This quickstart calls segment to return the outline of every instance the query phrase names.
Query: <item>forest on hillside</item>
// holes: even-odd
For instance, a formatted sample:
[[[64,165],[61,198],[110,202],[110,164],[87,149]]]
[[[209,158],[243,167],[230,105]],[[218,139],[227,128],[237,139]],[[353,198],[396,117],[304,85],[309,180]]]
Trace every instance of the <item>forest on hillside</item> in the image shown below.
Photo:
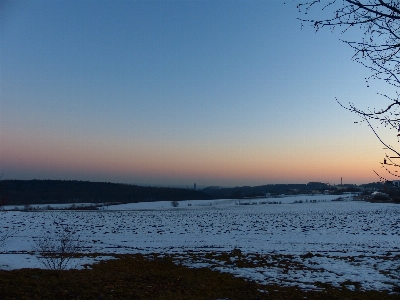
[[[288,195],[330,191],[330,193],[357,192],[361,189],[354,185],[349,185],[344,189],[337,190],[336,187],[320,182],[310,182],[306,184],[273,184],[257,186],[227,187],[222,187],[212,186],[199,190],[184,188],[154,187],[127,184],[104,182],[96,182],[69,180],[0,180],[0,206],[5,205],[42,204],[69,203],[94,203],[115,202],[122,203],[164,201],[197,200],[220,199],[234,199],[264,197],[269,194],[270,196],[284,194]],[[384,186],[377,183],[360,186],[361,187],[378,190]]]
[[[97,182],[66,180],[0,180],[0,188],[3,205],[45,204],[64,203],[82,203],[87,202],[91,203],[118,202],[126,203],[152,201],[170,201],[189,200],[210,199],[210,196],[201,191],[179,188],[153,187],[148,187],[126,184],[103,182]]]

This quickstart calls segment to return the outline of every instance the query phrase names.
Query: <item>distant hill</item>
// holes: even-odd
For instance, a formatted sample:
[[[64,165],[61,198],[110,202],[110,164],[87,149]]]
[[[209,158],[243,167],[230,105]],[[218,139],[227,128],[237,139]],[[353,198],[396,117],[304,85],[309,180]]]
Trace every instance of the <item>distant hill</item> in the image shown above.
[[[379,190],[383,189],[385,185],[383,182],[372,182],[374,183],[361,184],[360,187],[365,188],[363,189]]]
[[[0,180],[0,205],[48,204],[63,203],[86,203],[121,202],[126,203],[139,202],[193,200],[224,199],[236,199],[252,197],[262,197],[268,194],[295,194],[329,190],[334,193],[334,188],[325,183],[317,182],[310,182],[307,184],[273,184],[258,186],[248,186],[225,188],[213,186],[198,190],[183,188],[151,187],[105,182],[97,182],[66,180]],[[366,187],[375,187],[375,183],[364,185]],[[359,189],[352,186],[351,192]]]
[[[274,184],[258,186],[246,186],[229,188],[213,187],[209,187],[202,190],[203,192],[207,193],[210,197],[215,198],[239,198],[250,197],[265,196],[267,193],[272,194],[295,194],[300,192],[309,192],[317,190],[322,191],[332,188],[327,184],[319,182],[310,182],[307,184]]]
[[[209,195],[201,191],[179,188],[151,187],[146,187],[134,185],[113,183],[65,180],[0,180],[0,189],[1,193],[0,198],[4,199],[4,204],[9,205],[40,204],[69,203],[79,203],[88,202],[92,203],[113,202],[122,202],[127,203],[153,201],[196,200],[211,199]]]

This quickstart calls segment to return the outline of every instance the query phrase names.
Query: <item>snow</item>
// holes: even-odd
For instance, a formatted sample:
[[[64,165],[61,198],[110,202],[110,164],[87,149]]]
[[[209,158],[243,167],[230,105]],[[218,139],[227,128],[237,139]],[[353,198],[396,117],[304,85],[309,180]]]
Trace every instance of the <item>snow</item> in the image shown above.
[[[65,203],[61,204],[43,204],[29,205],[30,208],[36,210],[47,210],[48,208],[53,209],[65,209],[70,208],[74,205],[78,207],[88,207],[93,206],[93,203],[76,203],[78,204],[70,203],[63,204]],[[22,205],[13,205],[15,206],[9,205],[5,205],[4,207],[3,205],[3,210],[24,210],[26,206]]]
[[[102,253],[102,257],[84,257],[74,261],[71,267],[84,265],[111,258],[113,254],[126,253],[155,253],[171,254],[175,260],[191,267],[207,267],[265,283],[275,283],[298,286],[305,289],[316,289],[319,282],[356,289],[392,290],[400,281],[400,205],[351,201],[351,195],[347,195],[344,201],[333,201],[339,196],[325,195],[304,195],[287,197],[243,200],[211,200],[181,201],[176,209],[168,202],[137,203],[106,206],[98,211],[4,211],[0,213],[2,232],[11,232],[10,236],[0,250],[0,269],[37,268],[42,267],[35,255],[36,240],[53,233],[55,222],[72,226],[76,232],[76,236],[85,241],[85,252],[90,253]],[[221,259],[224,252],[231,253],[229,260]],[[240,249],[242,256],[231,250]]]

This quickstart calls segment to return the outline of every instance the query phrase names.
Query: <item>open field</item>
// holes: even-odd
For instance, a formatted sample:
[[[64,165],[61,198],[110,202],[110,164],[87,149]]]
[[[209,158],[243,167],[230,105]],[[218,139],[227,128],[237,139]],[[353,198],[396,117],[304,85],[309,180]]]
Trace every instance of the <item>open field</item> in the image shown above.
[[[111,206],[99,211],[9,211],[1,213],[1,224],[3,231],[12,233],[2,248],[0,259],[0,269],[43,268],[34,252],[37,240],[44,236],[52,236],[58,224],[66,224],[75,230],[77,235],[84,243],[83,251],[86,255],[71,261],[70,267],[78,267],[124,254],[134,254],[155,255],[161,259],[167,258],[179,265],[198,268],[205,267],[248,279],[261,285],[276,285],[289,288],[299,288],[304,291],[324,290],[328,286],[345,290],[399,292],[400,272],[400,206],[392,204],[379,204],[349,201],[331,201],[333,196],[303,196],[286,198],[250,200],[254,205],[238,205],[238,200],[201,201],[181,202],[177,209],[166,202]],[[261,204],[269,201],[282,204]]]

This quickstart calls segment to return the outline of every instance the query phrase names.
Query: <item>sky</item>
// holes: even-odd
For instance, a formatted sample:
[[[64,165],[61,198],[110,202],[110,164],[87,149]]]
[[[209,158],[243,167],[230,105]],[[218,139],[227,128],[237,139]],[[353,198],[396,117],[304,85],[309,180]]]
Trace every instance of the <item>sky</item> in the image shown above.
[[[317,181],[333,184],[344,183],[366,183],[380,180],[372,170],[380,171],[384,153],[382,146],[368,127],[355,124],[357,116],[340,107],[335,98],[345,104],[353,102],[364,108],[381,101],[376,94],[386,88],[378,82],[367,87],[365,79],[370,74],[368,70],[350,59],[354,53],[340,39],[340,33],[323,30],[317,33],[308,25],[302,27],[295,1],[166,1],[3,1],[0,5],[1,38],[0,61],[0,171],[5,179],[57,179],[117,182],[144,185],[236,186]],[[383,138],[393,139],[383,131]]]

